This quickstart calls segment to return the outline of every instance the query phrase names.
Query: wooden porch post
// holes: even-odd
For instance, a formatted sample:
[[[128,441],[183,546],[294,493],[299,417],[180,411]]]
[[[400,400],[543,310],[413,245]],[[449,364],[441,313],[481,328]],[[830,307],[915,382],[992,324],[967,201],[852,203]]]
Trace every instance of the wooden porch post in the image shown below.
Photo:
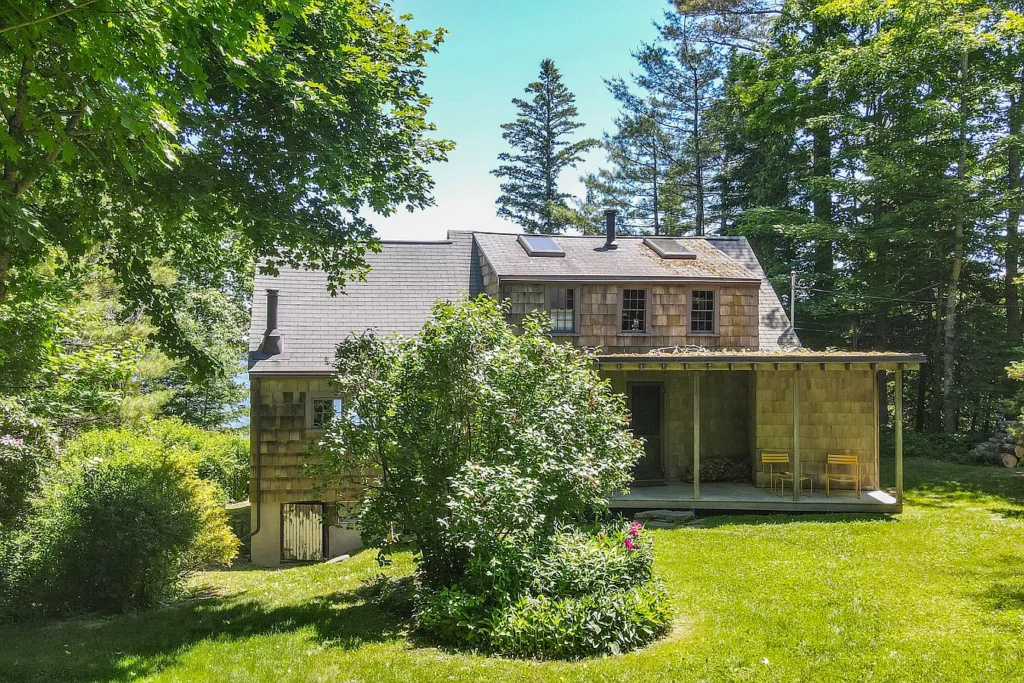
[[[903,369],[904,365],[902,363],[897,366],[895,373],[895,396],[894,407],[895,411],[894,430],[895,454],[895,482],[897,503],[902,504],[903,500]]]
[[[799,502],[801,486],[800,481],[800,410],[799,387],[799,369],[795,369],[793,375],[793,484],[793,500]]]
[[[700,480],[700,372],[694,372],[693,393],[693,440],[694,444],[693,451],[693,496],[694,500],[699,500],[700,496],[700,490],[699,486]]]

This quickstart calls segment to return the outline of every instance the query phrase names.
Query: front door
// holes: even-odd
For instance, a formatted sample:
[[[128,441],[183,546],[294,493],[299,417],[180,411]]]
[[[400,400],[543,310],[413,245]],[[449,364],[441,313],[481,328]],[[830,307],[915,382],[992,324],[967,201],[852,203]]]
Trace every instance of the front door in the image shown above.
[[[634,485],[650,485],[663,484],[665,479],[662,461],[662,385],[655,383],[631,383],[628,388],[631,407],[631,425],[634,436],[645,440],[645,452],[634,469]]]

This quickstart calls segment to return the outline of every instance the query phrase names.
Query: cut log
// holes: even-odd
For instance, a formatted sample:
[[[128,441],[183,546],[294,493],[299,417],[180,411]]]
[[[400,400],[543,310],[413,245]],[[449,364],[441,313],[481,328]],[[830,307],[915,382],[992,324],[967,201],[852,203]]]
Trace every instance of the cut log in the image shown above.
[[[1014,451],[1014,453],[1018,460],[1024,459],[1024,446],[1020,445],[1016,445]]]
[[[1008,453],[997,454],[994,464],[1009,468],[1015,468],[1020,460],[1014,454]]]

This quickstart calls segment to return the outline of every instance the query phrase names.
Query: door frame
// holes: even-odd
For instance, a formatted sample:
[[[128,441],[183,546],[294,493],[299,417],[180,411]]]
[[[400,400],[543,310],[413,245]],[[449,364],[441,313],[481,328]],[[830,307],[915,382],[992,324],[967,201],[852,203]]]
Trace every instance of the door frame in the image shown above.
[[[657,387],[659,391],[659,470],[660,478],[639,481],[651,485],[667,484],[667,477],[665,463],[666,446],[665,441],[665,431],[666,421],[665,417],[666,397],[665,381],[656,381],[644,380],[642,381],[626,381],[626,393],[630,414],[630,427],[632,432],[633,399],[632,392],[633,388],[641,386]]]
[[[284,559],[284,547],[286,506],[303,505],[310,505],[319,506],[321,513],[321,557],[320,562],[325,561],[330,558],[328,545],[329,541],[329,525],[325,523],[327,514],[327,505],[324,501],[308,500],[303,501],[289,501],[281,504],[280,508],[281,512],[280,535],[279,555],[282,562],[293,564],[307,564],[311,562],[318,562],[315,560],[309,561]]]

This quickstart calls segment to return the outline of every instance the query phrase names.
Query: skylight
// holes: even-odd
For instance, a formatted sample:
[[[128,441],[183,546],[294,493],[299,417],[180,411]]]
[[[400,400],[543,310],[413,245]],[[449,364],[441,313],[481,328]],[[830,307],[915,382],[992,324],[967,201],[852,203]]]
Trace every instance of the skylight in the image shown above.
[[[551,237],[542,235],[520,235],[518,240],[528,255],[534,257],[564,257],[565,255],[561,248]]]
[[[650,237],[644,239],[643,243],[654,251],[663,259],[697,259],[697,254],[684,245],[681,240],[664,237]]]

